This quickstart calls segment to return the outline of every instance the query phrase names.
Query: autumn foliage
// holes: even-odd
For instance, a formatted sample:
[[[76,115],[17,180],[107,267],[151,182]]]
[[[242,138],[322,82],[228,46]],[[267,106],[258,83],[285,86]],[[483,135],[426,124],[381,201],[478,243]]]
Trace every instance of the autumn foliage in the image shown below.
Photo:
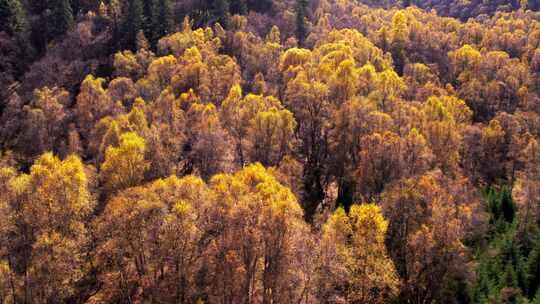
[[[540,303],[540,16],[535,2],[421,1],[275,1],[52,0],[44,4],[15,0],[0,0],[0,207],[0,303],[219,303],[223,304],[332,303]]]

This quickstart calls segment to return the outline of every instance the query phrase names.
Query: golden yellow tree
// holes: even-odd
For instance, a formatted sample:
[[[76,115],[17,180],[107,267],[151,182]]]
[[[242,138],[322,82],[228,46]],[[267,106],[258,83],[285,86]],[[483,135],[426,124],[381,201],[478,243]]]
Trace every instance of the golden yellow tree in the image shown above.
[[[10,266],[9,275],[13,283],[11,291],[15,301],[35,302],[46,302],[52,299],[66,299],[75,296],[77,282],[82,279],[89,267],[85,258],[85,247],[88,243],[88,234],[85,220],[92,210],[93,204],[88,191],[88,182],[84,167],[79,157],[71,156],[62,161],[50,153],[41,155],[30,169],[30,173],[17,175],[15,171],[5,168],[1,169],[0,177],[6,187],[0,196],[0,201],[3,206],[2,221],[4,225],[2,230],[4,243],[2,247]]]
[[[309,230],[302,219],[302,211],[291,191],[279,183],[274,176],[260,164],[253,164],[233,175],[217,175],[211,181],[210,186],[214,194],[213,208],[208,212],[221,229],[215,244],[209,251],[212,267],[209,272],[217,274],[211,284],[211,302],[220,300],[238,302],[250,301],[265,303],[281,303],[299,300],[302,296],[302,291],[309,287],[309,273],[303,268],[302,259],[311,259],[304,241],[309,238]]]
[[[386,303],[398,294],[399,279],[392,261],[387,254],[384,241],[388,223],[383,217],[380,207],[374,204],[352,205],[348,215],[341,207],[334,213],[323,227],[322,246],[322,271],[320,279],[325,280],[330,280],[330,282],[321,282],[328,290],[322,294],[323,300],[340,298],[349,303]],[[342,290],[337,294],[331,294],[337,290]]]
[[[108,260],[108,266],[101,274],[99,279],[103,287],[93,300],[108,302],[119,298],[125,301],[142,301],[152,299],[168,302],[188,302],[205,286],[197,286],[195,279],[197,272],[201,267],[204,258],[201,254],[205,248],[206,229],[213,229],[201,218],[209,206],[209,193],[206,184],[199,178],[192,176],[180,178],[174,176],[161,180],[157,180],[148,185],[130,188],[113,197],[108,203],[104,212],[95,222],[97,235],[100,240],[100,245],[97,250],[97,260],[104,265]],[[132,293],[138,288],[147,291],[143,293]]]
[[[455,174],[458,169],[460,159],[459,150],[462,138],[459,127],[463,125],[459,121],[465,116],[470,117],[471,112],[464,104],[462,100],[441,97],[441,98],[433,96],[429,98],[422,108],[422,123],[421,130],[435,156],[435,163],[446,173],[451,174]],[[456,109],[458,105],[462,105],[464,107],[460,107]],[[458,110],[462,108],[465,112]],[[453,105],[452,101],[455,101]]]
[[[349,59],[341,62],[338,67],[334,74],[330,80],[330,87],[331,97],[336,104],[341,104],[347,101],[355,95],[357,91],[358,81],[358,75],[354,60]]]
[[[100,179],[104,184],[108,192],[112,193],[120,190],[138,185],[144,180],[144,174],[148,167],[148,162],[144,159],[145,143],[144,139],[132,132],[122,134],[120,138],[120,145],[117,147],[109,146],[106,151],[105,156],[105,160],[100,169]]]
[[[248,141],[250,145],[250,160],[256,162],[260,162],[265,166],[277,165],[283,157],[291,151],[293,142],[292,140],[296,126],[293,114],[289,111],[284,109],[282,110],[273,107],[267,111],[260,112],[251,120],[248,132]]]
[[[95,123],[104,117],[111,114],[115,105],[103,87],[105,79],[99,78],[95,78],[91,75],[88,75],[81,84],[80,92],[75,105],[76,122],[83,137],[88,138]]]
[[[260,142],[254,142],[254,136],[259,136],[263,127],[267,133],[263,136],[270,136],[264,138],[272,143],[279,141],[277,132],[273,132],[269,127],[275,127],[287,133],[288,122],[286,121],[293,116],[287,117],[287,112],[280,111],[283,107],[278,99],[271,96],[266,96],[250,94],[242,98],[241,86],[237,85],[232,87],[227,98],[223,102],[221,108],[221,119],[225,127],[236,141],[237,159],[240,165],[242,165],[247,162],[258,161],[265,162],[265,158],[259,158],[259,149],[253,149],[253,145],[263,144]],[[269,120],[270,112],[274,113],[278,112],[283,115],[278,115],[280,118],[274,121],[277,125],[271,125],[263,126],[263,120]],[[269,112],[265,116],[260,112]],[[268,144],[264,147],[271,148]],[[251,153],[248,153],[251,145]],[[260,141],[260,137],[255,139]],[[285,148],[283,145],[279,148]],[[256,156],[254,158],[249,156]]]

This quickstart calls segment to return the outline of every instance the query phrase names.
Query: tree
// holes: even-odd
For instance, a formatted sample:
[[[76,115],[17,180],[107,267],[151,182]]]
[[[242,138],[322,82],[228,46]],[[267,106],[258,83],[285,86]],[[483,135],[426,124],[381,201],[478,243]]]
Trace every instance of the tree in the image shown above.
[[[524,301],[527,295],[528,273],[528,266],[534,263],[528,264],[535,258],[530,255],[535,255],[534,250],[529,253],[530,259],[527,259],[526,254],[523,249],[523,244],[515,228],[509,226],[509,228],[496,234],[494,238],[488,246],[487,251],[480,256],[477,272],[478,279],[474,283],[472,287],[472,301],[478,303],[491,299],[493,300],[498,299],[504,303],[519,302]],[[534,291],[531,291],[531,299],[534,295]]]
[[[266,37],[266,42],[269,43],[273,43],[279,45],[281,44],[281,34],[279,29],[280,28],[274,25],[268,33]]]
[[[251,120],[249,128],[247,132],[248,141],[250,144],[250,160],[253,162],[260,162],[265,166],[274,166],[278,164],[284,156],[291,152],[293,147],[291,138],[293,137],[296,124],[293,115],[290,111],[284,109],[282,110],[273,107],[267,111],[258,112],[255,117]]]
[[[460,160],[459,148],[462,140],[462,136],[458,127],[468,120],[467,117],[470,117],[471,112],[464,104],[462,100],[449,97],[436,97],[434,96],[429,98],[422,108],[423,120],[421,130],[435,156],[435,160],[438,166],[447,174],[455,174],[458,169],[458,164]]]
[[[409,132],[402,140],[401,145],[401,168],[403,177],[408,177],[417,176],[424,173],[430,166],[433,160],[433,154],[427,143],[426,139],[422,135],[416,128],[412,128]]]
[[[151,178],[160,178],[165,177],[177,172],[179,175],[182,169],[180,163],[183,149],[186,142],[186,113],[182,110],[180,99],[175,98],[174,94],[169,90],[164,90],[157,99],[156,101],[149,105],[147,111],[151,125],[147,138],[147,159],[152,163],[147,175]]]
[[[298,124],[296,133],[301,141],[299,151],[305,159],[304,172],[304,181],[305,197],[301,200],[304,204],[306,219],[311,220],[318,205],[324,197],[324,191],[323,187],[328,143],[327,138],[329,130],[328,118],[331,114],[330,109],[330,104],[328,99],[329,93],[328,86],[322,82],[310,80],[305,71],[300,70],[297,75],[288,82],[285,94],[286,103],[293,113]],[[300,60],[304,60],[303,56],[310,54],[300,50],[288,51],[282,58],[281,66],[285,69],[288,64],[293,64]],[[290,66],[288,70],[293,69]]]
[[[540,165],[540,146],[538,140],[534,138],[532,138],[523,150],[520,157],[526,164],[524,168],[518,172],[518,177],[512,190],[512,196],[517,203],[521,230],[528,231],[536,227],[540,218]]]
[[[156,10],[156,4],[157,6],[156,0],[148,0],[142,2],[143,30],[144,35],[149,38],[153,38],[155,22],[154,24],[154,14]]]
[[[397,11],[392,18],[391,37],[391,49],[393,57],[396,63],[396,70],[399,75],[402,75],[405,65],[405,53],[407,46],[409,31],[407,21],[407,17],[403,11]]]
[[[228,0],[215,0],[217,1],[212,1],[213,3],[212,13],[213,13],[215,19],[210,21],[213,22],[211,23],[217,22],[224,25],[226,27],[227,27],[229,20],[231,7],[230,6],[230,1]]]
[[[4,25],[1,30],[6,32],[9,36],[11,43],[7,41],[3,42],[4,46],[0,50],[5,58],[0,63],[6,76],[0,77],[0,81],[5,82],[3,78],[11,76],[17,79],[22,75],[32,59],[33,53],[33,49],[30,40],[30,26],[25,9],[19,0],[0,0],[0,24]],[[14,54],[7,54],[6,50],[12,42],[13,51],[16,55],[16,58],[9,58]],[[9,65],[11,65],[14,71],[10,71]]]
[[[456,78],[460,75],[459,74],[468,70],[475,72],[479,71],[478,70],[479,66],[482,56],[480,52],[470,45],[467,44],[457,50],[452,52],[449,52],[448,56],[450,60],[452,70]]]
[[[120,143],[118,147],[110,146],[106,149],[105,160],[100,169],[100,178],[109,194],[131,187],[138,185],[144,180],[144,174],[148,168],[148,162],[144,160],[145,150],[145,143],[144,139],[131,132],[122,134],[120,138]]]
[[[527,293],[531,299],[535,296],[538,292],[538,288],[540,285],[540,247],[538,239],[536,239],[533,248],[529,254],[526,264],[525,268],[527,280]]]
[[[241,166],[245,163],[244,149],[244,145],[243,141],[246,135],[247,124],[253,117],[256,113],[258,104],[245,104],[242,98],[242,90],[239,85],[235,85],[231,89],[226,99],[222,102],[221,111],[221,117],[227,129],[236,140],[237,158]]]
[[[230,3],[230,10],[232,15],[236,14],[243,15],[247,14],[248,10],[248,0],[231,0]]]
[[[304,296],[303,291],[309,290],[311,261],[311,255],[306,246],[306,241],[309,241],[309,232],[302,218],[302,211],[291,191],[282,185],[259,163],[247,167],[233,175],[218,175],[212,178],[210,185],[214,193],[213,207],[209,215],[221,228],[214,247],[209,253],[210,260],[208,274],[216,274],[210,277],[209,301],[230,301],[235,302],[254,301],[264,303],[281,303],[300,300]],[[304,265],[303,260],[309,262]]]
[[[221,40],[216,38],[211,27],[205,30],[201,29],[194,31],[188,29],[183,32],[166,37],[160,40],[158,47],[162,53],[172,53],[178,60],[179,64],[173,71],[171,85],[175,92],[185,93],[193,90],[200,98],[218,105],[226,98],[231,89],[235,85],[240,84],[240,69],[235,59],[229,56],[218,54]]]
[[[307,36],[308,32],[306,24],[307,12],[308,7],[309,3],[309,0],[296,0],[296,36],[299,41],[300,45],[302,45]]]
[[[222,171],[226,159],[231,155],[231,151],[227,149],[226,141],[228,140],[227,135],[222,126],[216,107],[212,104],[207,104],[193,103],[187,112],[187,125],[190,126],[187,133],[187,141],[184,149],[185,157],[190,162],[189,166],[190,170],[188,173],[193,173],[191,170],[195,169],[204,180],[208,180],[214,175]]]
[[[474,194],[468,191],[470,187],[465,180],[452,181],[438,172],[432,172],[419,177],[403,179],[386,189],[382,195],[382,207],[385,215],[389,222],[389,228],[386,240],[389,252],[403,281],[400,297],[401,301],[409,301],[413,298],[423,302],[438,301],[435,299],[458,297],[462,291],[458,289],[446,289],[452,286],[458,286],[464,283],[465,278],[464,274],[468,269],[464,241],[472,233],[472,229],[476,229],[475,233],[481,233],[485,216],[481,211],[478,199]],[[435,276],[439,280],[432,280]]]
[[[191,176],[180,178],[173,176],[164,179],[157,180],[147,185],[131,188],[112,197],[102,215],[95,221],[97,236],[101,241],[97,251],[96,257],[99,262],[107,265],[99,279],[102,287],[98,292],[97,297],[107,302],[116,299],[131,301],[152,299],[167,302],[176,302],[183,303],[190,302],[204,286],[197,286],[196,275],[203,265],[206,229],[211,229],[201,217],[210,205],[210,193],[207,186],[201,179]],[[134,293],[137,288],[147,289],[146,293]]]
[[[36,140],[36,144],[31,148],[35,149],[33,154],[40,154],[49,151],[54,151],[58,146],[57,144],[62,136],[63,129],[66,128],[65,121],[67,115],[65,109],[70,95],[67,91],[55,88],[51,89],[45,87],[35,91],[32,103],[24,108],[26,116],[26,135],[22,137],[26,141]]]
[[[311,237],[309,229],[303,221],[300,207],[291,191],[279,183],[272,174],[259,164],[248,166],[233,175],[223,174],[214,176],[207,186],[200,178],[192,176],[178,178],[174,176],[142,186],[127,189],[112,197],[105,210],[95,222],[100,243],[96,257],[101,265],[107,265],[99,279],[102,285],[96,297],[105,301],[116,299],[124,301],[143,301],[152,299],[166,302],[197,303],[199,298],[203,297],[210,302],[218,301],[274,303],[298,302],[305,296],[304,292],[311,289],[310,281],[313,270],[312,256],[307,247]]]
[[[76,293],[76,284],[83,277],[89,266],[85,257],[85,250],[88,240],[88,232],[84,220],[94,208],[88,189],[88,182],[84,167],[79,157],[71,156],[62,161],[48,152],[39,157],[31,168],[29,174],[18,174],[3,167],[1,175],[8,178],[4,181],[9,188],[0,195],[0,201],[7,204],[7,213],[2,214],[2,221],[9,229],[2,232],[2,249],[7,255],[10,271],[9,275],[13,284],[10,292],[17,302],[25,302],[36,301],[45,302],[68,299]]]
[[[24,35],[28,35],[28,23],[25,9],[19,0],[0,0],[0,24],[3,24],[3,30],[7,31],[11,35],[18,35],[16,34]]]
[[[397,295],[399,284],[399,279],[392,261],[387,255],[384,241],[388,222],[383,218],[381,208],[374,204],[352,205],[349,215],[345,213],[344,209],[338,208],[323,227],[320,280],[321,288],[319,297],[322,302],[338,298],[349,303],[386,303],[391,300]]]
[[[137,94],[136,90],[135,85],[132,79],[127,77],[118,77],[111,80],[108,85],[107,89],[107,93],[111,99],[115,103],[120,102],[124,105],[128,105],[133,102]]]
[[[531,300],[531,304],[536,304],[540,303],[540,292],[537,292],[534,297],[533,300],[532,302]]]
[[[52,7],[51,14],[49,17],[49,28],[51,31],[49,34],[51,38],[62,35],[69,29],[73,26],[74,21],[73,12],[71,5],[70,0],[54,0],[52,3]]]
[[[138,32],[136,38],[136,49],[139,50],[148,50],[150,49],[150,45],[148,40],[145,35],[143,31],[142,30]]]
[[[400,178],[400,139],[398,135],[392,132],[387,131],[382,134],[376,133],[364,137],[361,142],[363,147],[358,156],[358,162],[360,165],[357,170],[357,176],[359,180],[358,190],[364,200],[376,200],[387,184],[395,180]]]
[[[511,191],[506,187],[504,187],[501,192],[500,197],[500,206],[501,214],[508,223],[512,223],[514,219],[516,211],[516,208],[512,198]]]
[[[483,174],[484,179],[489,183],[492,183],[499,179],[503,178],[505,174],[504,161],[505,155],[504,151],[505,147],[505,131],[503,130],[499,121],[495,119],[490,121],[489,125],[482,129],[481,138],[481,145],[483,152],[481,159],[481,162],[483,166],[480,170]]]
[[[128,8],[127,9],[127,13],[123,22],[123,27],[125,34],[125,45],[128,49],[132,50],[136,50],[137,44],[137,35],[140,31],[144,30],[144,24],[143,5],[141,0],[129,0]]]
[[[174,23],[172,11],[171,4],[169,0],[158,0],[156,1],[152,17],[152,24],[153,30],[151,38],[154,45],[160,38],[170,34],[173,29]]]
[[[237,159],[240,165],[242,165],[247,162],[261,162],[265,165],[276,165],[284,155],[291,147],[289,139],[293,132],[295,127],[294,119],[291,112],[284,110],[280,101],[271,96],[266,96],[249,94],[242,99],[242,92],[240,86],[236,84],[231,90],[228,96],[223,102],[221,108],[221,117],[227,129],[236,141]]]
[[[329,146],[332,156],[330,159],[331,163],[331,172],[337,178],[338,186],[338,201],[347,209],[358,198],[358,190],[365,194],[366,184],[361,185],[365,180],[359,183],[356,173],[360,169],[362,151],[366,151],[376,147],[365,146],[361,143],[366,142],[368,136],[376,133],[380,134],[394,129],[394,122],[391,116],[377,111],[376,103],[364,97],[357,97],[347,101],[338,107],[340,108],[332,114],[333,127],[329,135]],[[362,169],[371,166],[362,163]],[[366,162],[366,157],[362,159]]]
[[[330,93],[333,100],[336,104],[341,104],[350,99],[356,95],[357,88],[358,78],[357,72],[355,66],[355,62],[352,60],[343,60],[339,65],[335,73],[332,77],[330,81]]]
[[[380,98],[380,107],[382,111],[389,112],[398,97],[405,91],[406,87],[401,77],[399,77],[397,73],[389,69],[387,69],[382,72],[377,74],[374,80],[375,84],[375,92],[379,94]]]
[[[91,75],[88,75],[81,84],[80,91],[77,97],[74,111],[75,113],[75,120],[84,139],[88,139],[94,124],[102,118],[112,113],[115,105],[103,87],[104,82],[105,80],[101,78],[95,78]]]

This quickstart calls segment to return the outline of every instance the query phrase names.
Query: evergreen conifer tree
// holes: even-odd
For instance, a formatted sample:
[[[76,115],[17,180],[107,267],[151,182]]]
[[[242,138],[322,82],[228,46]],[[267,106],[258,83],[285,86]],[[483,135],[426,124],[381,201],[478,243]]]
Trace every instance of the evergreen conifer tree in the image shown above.
[[[508,187],[504,187],[501,191],[500,196],[500,211],[504,217],[504,218],[508,223],[512,223],[514,219],[516,210],[515,211],[516,208],[512,198],[511,193]]]
[[[2,30],[5,30],[8,34],[13,35],[26,33],[28,30],[28,24],[26,14],[24,8],[19,0],[0,0],[0,24],[2,24]]]
[[[500,287],[517,287],[518,283],[517,275],[515,270],[511,262],[507,262],[504,269],[504,272],[502,280],[502,286]]]
[[[228,26],[228,21],[230,14],[230,4],[229,0],[216,0],[214,3],[213,12],[214,20],[212,20],[212,24],[213,22],[217,22],[219,23],[227,28]]]
[[[126,47],[132,50],[135,50],[137,46],[137,35],[143,28],[144,21],[142,0],[130,0],[127,15],[124,22],[124,32],[126,35]]]
[[[144,0],[142,4],[143,10],[142,9],[143,15],[143,28],[145,37],[150,38],[152,37],[154,30],[155,23],[154,16],[156,8],[156,0]]]
[[[0,24],[2,27],[0,31],[5,31],[12,36],[17,46],[18,60],[14,62],[14,66],[17,75],[21,75],[24,71],[26,64],[31,61],[33,54],[33,49],[29,37],[29,26],[25,8],[23,6],[19,0],[0,0]]]
[[[539,288],[531,302],[529,303],[532,304],[540,304],[540,290]]]
[[[303,43],[307,35],[306,21],[305,20],[307,13],[307,8],[309,3],[308,0],[297,0],[296,9],[296,30],[297,38],[301,45]]]
[[[149,37],[153,44],[157,43],[157,42],[161,37],[165,36],[171,32],[174,26],[173,16],[171,6],[170,0],[157,0],[154,7],[153,18],[153,26],[152,35]]]
[[[70,1],[68,0],[55,0],[48,20],[50,25],[49,28],[50,39],[63,34],[73,25],[74,21],[73,13]]]
[[[231,0],[230,5],[230,10],[231,14],[240,14],[242,15],[247,14],[248,8],[247,4],[245,0]]]
[[[540,281],[540,239],[537,239],[533,248],[529,254],[526,264],[527,287],[528,295],[532,297],[540,294],[536,291],[539,291]]]

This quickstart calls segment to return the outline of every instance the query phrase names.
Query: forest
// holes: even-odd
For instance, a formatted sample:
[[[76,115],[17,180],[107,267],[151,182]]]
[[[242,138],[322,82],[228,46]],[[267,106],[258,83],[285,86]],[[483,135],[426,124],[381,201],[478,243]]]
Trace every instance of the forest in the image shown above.
[[[121,304],[171,303],[188,304],[436,304],[540,304],[540,10],[537,0],[0,0],[0,304],[116,303]]]

